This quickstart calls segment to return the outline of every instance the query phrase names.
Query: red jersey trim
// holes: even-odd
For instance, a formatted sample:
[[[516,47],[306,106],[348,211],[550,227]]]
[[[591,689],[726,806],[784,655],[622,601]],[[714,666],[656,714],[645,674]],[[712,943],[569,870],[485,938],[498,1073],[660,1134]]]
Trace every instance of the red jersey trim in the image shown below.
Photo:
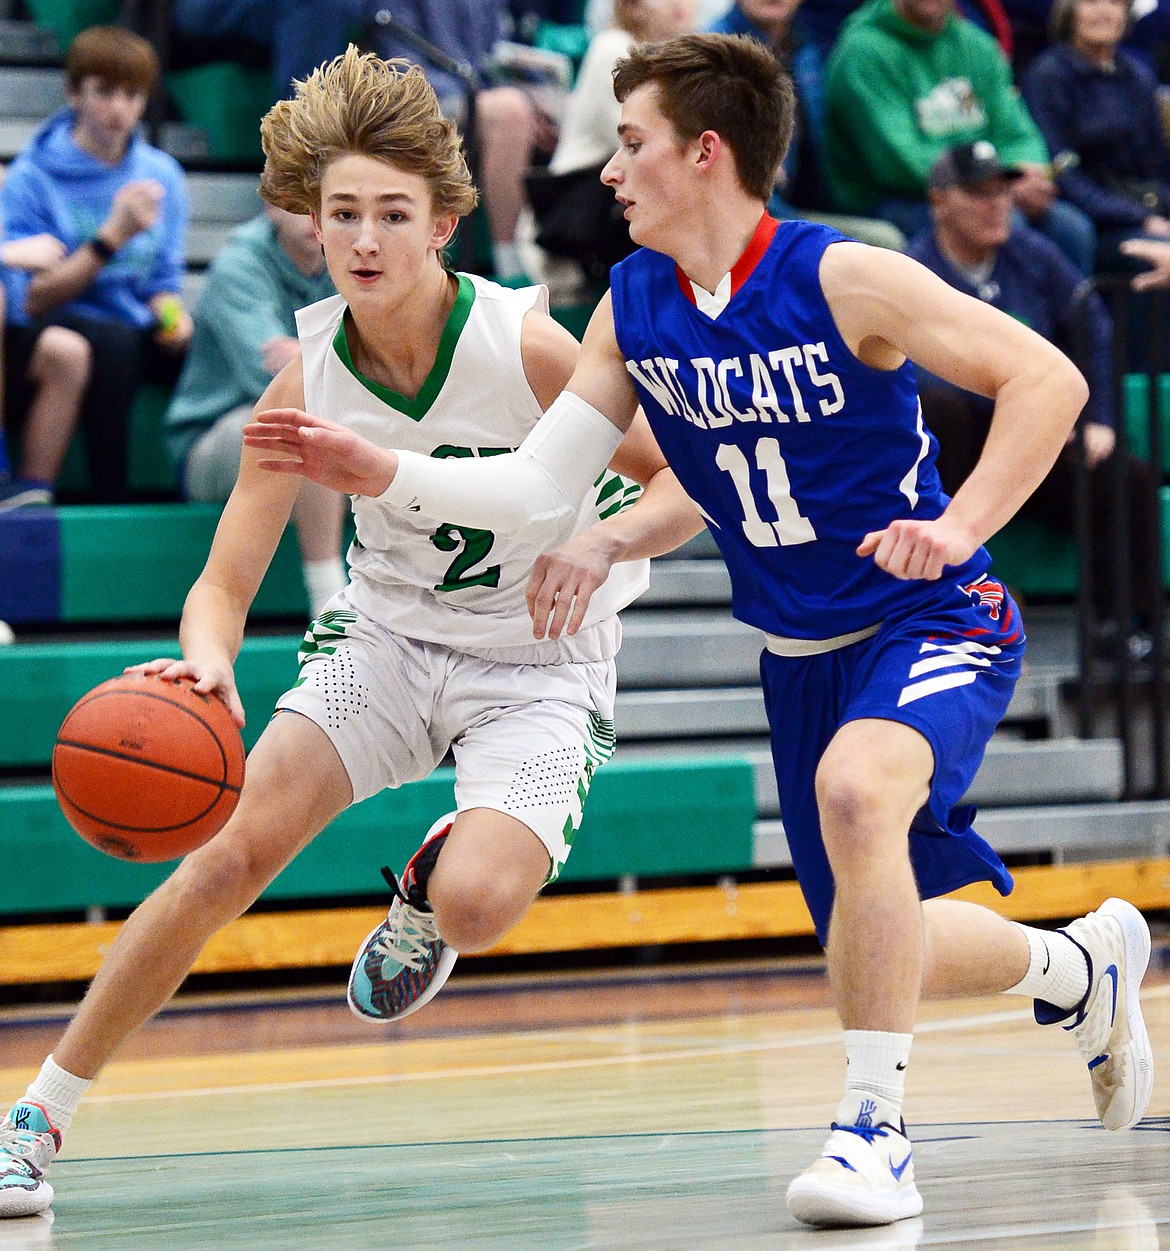
[[[779,226],[779,221],[765,212],[743,252],[730,271],[730,296],[734,295],[750,276],[766,252]],[[680,289],[689,302],[698,307],[691,280],[676,262],[676,276]]]

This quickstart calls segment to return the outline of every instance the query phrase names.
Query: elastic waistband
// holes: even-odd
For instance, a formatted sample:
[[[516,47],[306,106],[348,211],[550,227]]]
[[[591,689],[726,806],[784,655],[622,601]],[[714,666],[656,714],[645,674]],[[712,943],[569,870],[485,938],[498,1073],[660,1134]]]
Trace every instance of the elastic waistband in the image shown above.
[[[880,628],[880,623],[859,630],[827,639],[801,639],[765,634],[767,650],[779,656],[794,658],[813,656],[836,650],[864,640],[874,636]]]

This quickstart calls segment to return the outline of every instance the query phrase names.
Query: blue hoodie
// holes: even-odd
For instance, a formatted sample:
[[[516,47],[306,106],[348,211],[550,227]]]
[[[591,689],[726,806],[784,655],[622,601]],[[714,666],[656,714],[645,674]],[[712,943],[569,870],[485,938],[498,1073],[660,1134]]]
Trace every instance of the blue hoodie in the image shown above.
[[[183,171],[172,157],[148,144],[139,134],[132,136],[123,160],[111,167],[80,148],[72,138],[75,112],[67,106],[48,119],[14,160],[0,191],[5,237],[14,240],[48,232],[62,241],[70,253],[93,236],[108,218],[116,191],[129,182],[153,178],[163,185],[166,194],[154,225],[129,241],[99,273],[89,288],[53,311],[147,328],[156,320],[147,302],[158,293],[181,293],[189,209]],[[23,302],[31,275],[6,269],[3,276],[10,322],[28,324]]]

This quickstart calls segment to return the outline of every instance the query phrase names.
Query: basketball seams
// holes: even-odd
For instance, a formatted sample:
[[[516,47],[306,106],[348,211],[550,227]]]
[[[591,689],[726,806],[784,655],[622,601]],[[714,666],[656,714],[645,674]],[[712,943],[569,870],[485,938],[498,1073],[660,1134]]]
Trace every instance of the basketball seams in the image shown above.
[[[156,770],[210,785],[221,791],[229,791],[238,795],[243,788],[224,779],[210,777],[167,764],[146,759],[128,752],[121,752],[76,740],[59,737],[56,745],[144,766]],[[223,763],[225,775],[227,771],[226,755]]]
[[[116,822],[95,813],[90,812],[71,799],[63,787],[58,786],[58,796],[80,815],[101,825],[106,828],[131,834],[163,834],[174,833],[189,828],[208,817],[223,799],[226,791],[219,789],[213,802],[201,812],[180,823],[166,826],[137,826]]]
[[[220,736],[220,730],[196,709],[192,709],[170,695],[134,686],[133,695],[164,703],[191,717],[204,727],[219,753],[225,786],[228,773],[228,760]],[[61,728],[61,733],[65,732],[74,715],[98,700],[107,697],[124,697],[128,693],[125,686],[102,690],[99,686],[71,709]],[[201,695],[185,685],[192,696],[203,699],[216,698]],[[226,705],[220,705],[227,712]]]

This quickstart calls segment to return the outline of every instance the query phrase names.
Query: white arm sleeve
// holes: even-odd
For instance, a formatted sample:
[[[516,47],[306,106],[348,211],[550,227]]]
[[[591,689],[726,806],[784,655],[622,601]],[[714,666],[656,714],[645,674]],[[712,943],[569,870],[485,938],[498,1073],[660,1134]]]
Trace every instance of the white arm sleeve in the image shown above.
[[[438,459],[410,451],[398,451],[399,465],[392,483],[375,502],[419,511],[438,520],[510,534],[575,515],[587,491],[608,464],[624,434],[597,409],[571,392],[562,392],[515,453],[483,458]]]

